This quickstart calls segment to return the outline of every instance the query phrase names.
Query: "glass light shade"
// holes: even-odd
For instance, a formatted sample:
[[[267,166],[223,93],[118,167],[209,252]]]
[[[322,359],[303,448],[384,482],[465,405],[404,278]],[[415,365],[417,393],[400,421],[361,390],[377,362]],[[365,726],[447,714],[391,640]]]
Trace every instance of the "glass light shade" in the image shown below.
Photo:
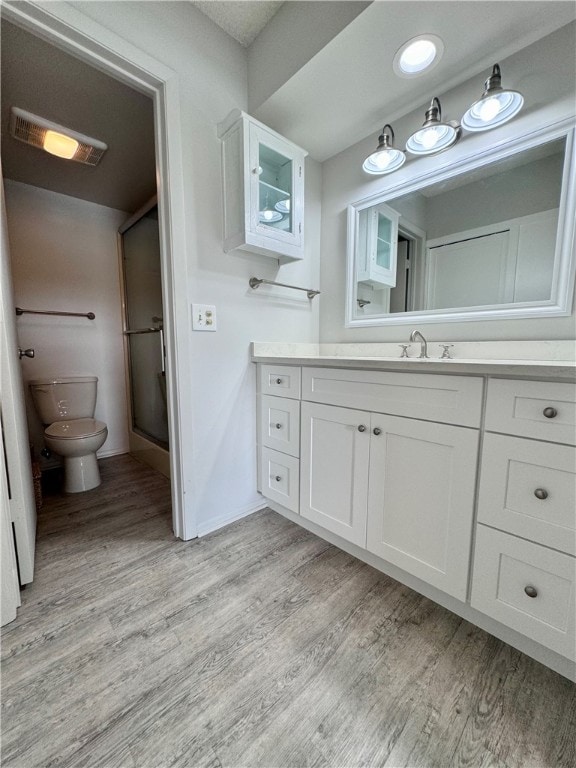
[[[79,142],[65,135],[51,130],[47,130],[44,137],[43,144],[43,149],[51,154],[65,159],[69,159],[73,158],[79,146]]]
[[[522,94],[516,91],[502,89],[500,68],[497,63],[493,68],[492,75],[486,80],[484,93],[480,99],[473,103],[462,118],[462,127],[468,131],[477,132],[491,129],[500,126],[514,117],[522,108],[524,101]]]
[[[441,151],[453,145],[460,138],[460,130],[457,124],[441,122],[441,109],[439,100],[435,97],[426,113],[426,118],[423,127],[410,136],[405,147],[410,153],[418,155],[424,155],[433,154]]]
[[[385,125],[379,139],[377,150],[367,157],[362,166],[364,171],[372,175],[381,175],[393,172],[402,166],[406,159],[405,153],[401,150],[397,149],[393,147],[394,133],[390,125]]]

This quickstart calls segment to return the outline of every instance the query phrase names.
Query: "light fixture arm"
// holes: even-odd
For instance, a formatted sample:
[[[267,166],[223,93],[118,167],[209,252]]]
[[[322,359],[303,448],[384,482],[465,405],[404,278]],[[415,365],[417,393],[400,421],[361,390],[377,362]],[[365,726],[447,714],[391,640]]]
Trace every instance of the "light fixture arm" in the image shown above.
[[[501,80],[501,72],[499,64],[494,64],[492,74],[486,79],[484,87],[484,92],[482,98],[486,97],[495,91],[502,91]]]
[[[395,136],[394,132],[390,124],[387,124],[383,126],[382,132],[378,138],[379,143],[377,151],[384,149],[388,149],[393,147]]]
[[[433,97],[430,106],[425,114],[425,121],[422,127],[427,127],[436,124],[441,123],[442,117],[441,105],[438,97]]]

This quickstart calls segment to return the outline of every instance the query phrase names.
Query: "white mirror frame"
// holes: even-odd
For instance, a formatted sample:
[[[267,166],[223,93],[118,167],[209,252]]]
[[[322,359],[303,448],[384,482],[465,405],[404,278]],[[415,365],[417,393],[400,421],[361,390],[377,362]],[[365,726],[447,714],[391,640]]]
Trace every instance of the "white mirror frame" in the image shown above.
[[[347,243],[346,327],[359,327],[412,324],[417,320],[419,324],[567,316],[571,314],[574,294],[574,282],[576,266],[575,242],[576,218],[576,168],[574,119],[569,119],[516,138],[476,155],[465,157],[449,165],[387,187],[385,192],[378,192],[348,206]],[[550,300],[476,307],[417,311],[361,317],[356,316],[355,246],[359,215],[362,210],[424,188],[434,183],[441,182],[503,159],[520,152],[560,138],[566,138],[566,143],[551,294]]]

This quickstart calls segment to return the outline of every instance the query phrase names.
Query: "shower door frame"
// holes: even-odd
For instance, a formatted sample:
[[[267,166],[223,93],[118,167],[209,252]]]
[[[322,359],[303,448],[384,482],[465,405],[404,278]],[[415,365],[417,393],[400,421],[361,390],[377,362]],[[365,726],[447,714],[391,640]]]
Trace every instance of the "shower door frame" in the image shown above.
[[[170,471],[173,531],[177,537],[187,540],[197,537],[196,511],[193,501],[193,479],[194,453],[191,432],[182,427],[193,422],[191,398],[182,395],[191,391],[191,363],[187,335],[190,322],[186,256],[186,221],[183,192],[184,182],[180,109],[180,91],[178,74],[163,63],[73,7],[60,3],[38,4],[22,0],[16,3],[2,2],[2,15],[9,21],[152,98],[154,106],[154,116],[163,302],[166,351],[168,416],[170,448]]]
[[[126,272],[124,258],[125,254],[123,236],[131,227],[136,225],[142,218],[158,204],[158,198],[155,194],[149,201],[142,206],[128,219],[119,228],[117,236],[123,322],[124,344],[124,353],[126,376],[126,392],[128,408],[129,451],[137,458],[156,469],[166,476],[170,478],[170,453],[142,430],[136,427],[133,407],[132,368],[128,315],[128,304],[126,290]],[[165,360],[165,347],[163,331],[158,331],[161,345],[161,353]]]

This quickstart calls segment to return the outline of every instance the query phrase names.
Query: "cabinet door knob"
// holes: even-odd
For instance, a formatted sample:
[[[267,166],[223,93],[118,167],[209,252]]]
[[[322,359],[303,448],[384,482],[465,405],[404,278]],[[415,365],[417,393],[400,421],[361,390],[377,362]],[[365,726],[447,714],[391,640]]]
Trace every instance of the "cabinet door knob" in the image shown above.
[[[382,431],[380,428],[376,427],[373,430],[373,434],[377,436],[378,435],[380,435]]]
[[[537,589],[533,586],[529,585],[524,588],[525,593],[528,597],[533,598],[537,597],[538,593]]]
[[[558,412],[556,408],[551,407],[547,407],[543,410],[543,414],[546,418],[551,419],[556,417]]]
[[[540,488],[537,488],[534,492],[535,497],[540,500],[545,500],[548,496],[548,492],[544,489]]]
[[[280,423],[276,423],[275,426],[277,430],[278,428],[278,430],[282,428],[282,424]]]
[[[361,432],[365,432],[366,430],[366,426],[361,424],[361,425],[358,426],[358,431]]]
[[[281,378],[277,378],[276,381],[277,384],[281,384],[282,383],[282,379]]]
[[[274,479],[275,479],[276,482],[280,482],[282,478],[280,477],[282,476],[276,475]]]

